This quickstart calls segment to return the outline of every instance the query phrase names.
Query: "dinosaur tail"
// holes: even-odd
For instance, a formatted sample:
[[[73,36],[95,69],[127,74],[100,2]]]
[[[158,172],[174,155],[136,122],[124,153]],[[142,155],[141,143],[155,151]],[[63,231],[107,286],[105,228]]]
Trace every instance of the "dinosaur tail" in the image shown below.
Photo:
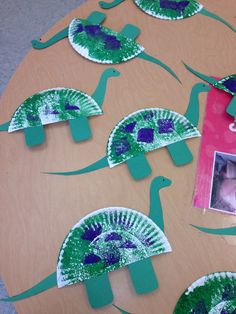
[[[114,7],[118,5],[125,0],[114,0],[110,2],[103,1],[99,1],[99,4],[102,9],[109,9]]]
[[[214,85],[217,81],[213,78],[205,75],[193,69],[189,66],[183,62],[184,65],[187,69],[188,70],[193,74],[203,80],[212,85]]]
[[[46,172],[46,174],[62,175],[65,176],[78,175],[94,171],[104,168],[109,166],[108,162],[107,157],[104,157],[94,163],[84,168],[78,170],[67,172]]]
[[[5,123],[0,125],[0,132],[3,131],[8,131],[8,130],[10,123],[11,122],[7,122]]]
[[[200,227],[195,225],[190,225],[193,227],[201,231],[209,234],[220,235],[226,235],[231,236],[236,235],[236,226],[231,227],[227,228],[219,228],[215,229],[209,228]]]
[[[236,32],[236,29],[226,21],[224,19],[217,15],[205,9],[203,9],[198,13],[202,13],[201,14],[214,19],[222,23],[232,30],[232,31]]]
[[[0,301],[9,302],[14,302],[22,300],[33,296],[43,292],[57,285],[57,277],[56,272],[54,272],[37,284],[31,288],[17,295],[11,297],[3,298],[5,299],[0,299]]]

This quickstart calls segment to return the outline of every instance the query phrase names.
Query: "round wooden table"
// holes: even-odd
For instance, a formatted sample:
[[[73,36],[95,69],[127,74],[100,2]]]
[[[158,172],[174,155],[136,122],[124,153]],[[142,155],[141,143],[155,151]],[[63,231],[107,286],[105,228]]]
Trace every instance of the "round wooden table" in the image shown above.
[[[165,175],[173,181],[173,185],[161,191],[161,196],[165,219],[166,233],[174,252],[157,256],[152,259],[159,281],[159,289],[150,294],[141,296],[136,295],[132,286],[127,269],[122,269],[109,274],[114,294],[114,303],[129,312],[137,314],[170,314],[183,290],[196,279],[207,273],[217,271],[236,271],[236,238],[206,235],[192,228],[189,224],[217,227],[230,226],[236,222],[236,217],[198,209],[191,207],[200,138],[187,141],[195,157],[191,164],[178,168],[173,165],[166,149],[160,149],[147,155],[153,169],[152,176],[138,183],[131,179],[125,164],[111,170],[107,169],[81,176],[63,177],[43,175],[43,171],[71,170],[80,168],[104,156],[107,138],[115,123],[127,114],[141,108],[157,106],[172,109],[184,114],[188,101],[191,88],[198,80],[185,69],[181,60],[202,72],[220,77],[235,72],[236,64],[235,52],[236,48],[235,34],[222,24],[198,14],[193,17],[179,21],[166,21],[153,18],[139,11],[131,0],[127,0],[119,6],[106,12],[108,16],[104,25],[120,31],[125,23],[132,23],[140,27],[142,31],[137,41],[145,47],[147,52],[169,65],[180,77],[183,82],[182,86],[161,68],[138,58],[116,66],[121,73],[120,77],[109,80],[104,106],[105,115],[90,119],[94,137],[90,141],[79,144],[74,143],[70,136],[67,122],[45,126],[46,140],[42,146],[30,150],[25,144],[22,132],[0,134],[0,173],[1,177],[0,192],[1,205],[0,218],[0,271],[10,295],[16,294],[30,287],[56,270],[57,255],[63,240],[70,228],[83,216],[97,209],[111,205],[117,205],[133,208],[145,213],[149,211],[149,186],[154,176]],[[7,87],[0,103],[0,122],[8,121],[14,111],[23,100],[37,91],[59,86],[77,88],[91,94],[95,87],[101,73],[106,66],[93,63],[79,56],[65,39],[46,50],[31,50],[19,66]],[[110,306],[95,311],[89,307],[83,283],[62,289],[54,288],[39,295],[14,304],[19,314],[59,314],[118,313],[116,309]],[[202,0],[208,9],[235,25],[236,0]],[[92,10],[99,10],[98,1],[91,0],[69,14],[42,37],[44,41],[67,25],[73,17],[85,18]],[[200,96],[201,111],[200,130],[202,126],[206,100],[206,94]]]

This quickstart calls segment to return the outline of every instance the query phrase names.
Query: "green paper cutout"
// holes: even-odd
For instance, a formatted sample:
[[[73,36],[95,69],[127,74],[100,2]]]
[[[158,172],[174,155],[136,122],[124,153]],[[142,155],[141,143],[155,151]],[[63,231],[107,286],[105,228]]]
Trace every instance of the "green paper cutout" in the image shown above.
[[[67,27],[60,31],[52,37],[47,41],[46,42],[42,42],[37,40],[32,40],[31,43],[33,48],[36,49],[43,49],[51,46],[61,40],[67,37],[68,37],[68,27]]]
[[[123,310],[119,307],[114,304],[112,304],[114,308],[115,307],[118,311],[120,311],[121,314],[131,314],[131,313],[124,310]]]
[[[215,14],[203,8],[199,13],[206,16],[214,19],[222,23],[235,32],[236,32],[236,29],[226,21],[222,18],[219,16],[218,16]]]
[[[127,160],[126,163],[133,179],[138,180],[140,180],[150,175],[152,171],[152,170],[144,154],[140,154],[140,155],[133,157]]]
[[[0,132],[3,131],[8,131],[8,129],[10,125],[10,121],[7,122],[0,125]]]
[[[54,272],[37,284],[31,288],[25,291],[24,292],[14,296],[2,299],[0,299],[0,301],[9,302],[15,302],[20,301],[27,298],[34,296],[43,292],[55,286],[57,286],[57,281],[56,272]]]
[[[184,65],[187,69],[188,70],[193,74],[203,80],[212,85],[215,85],[217,82],[217,80],[211,77],[205,75],[195,70],[183,62]]]
[[[110,2],[100,1],[99,2],[99,6],[103,9],[109,9],[114,7],[118,5],[124,1],[126,0],[114,0]]]
[[[185,142],[186,141],[180,141],[175,143],[174,143],[167,146],[168,151],[173,161],[176,166],[182,166],[192,162],[193,158],[193,156],[189,148]]]
[[[155,272],[153,268],[151,259],[147,258],[134,263],[129,265],[128,266],[129,271],[132,282],[134,287],[137,294],[146,294],[151,292],[157,289],[158,287],[158,283]]]
[[[90,127],[89,122],[87,117],[82,117],[81,115],[81,117],[74,119],[69,120],[69,123],[72,137],[75,142],[78,142],[85,141],[91,138],[92,134]]]
[[[232,116],[236,118],[236,95],[234,96],[233,97],[226,110],[227,113]]]
[[[26,144],[27,146],[32,147],[39,145],[43,143],[45,139],[44,127],[41,125],[39,126],[32,127],[26,128],[25,127],[24,132]]]
[[[100,24],[105,20],[106,16],[107,15],[103,13],[98,11],[94,11],[85,19],[88,21],[92,23],[93,24]]]
[[[107,305],[113,302],[113,294],[110,283],[108,275],[108,273],[104,273],[98,277],[89,279],[90,280],[85,280],[85,285],[90,305],[94,308],[99,308]]]
[[[236,235],[236,226],[225,228],[215,228],[217,229],[211,228],[207,228],[201,227],[194,225],[191,224],[191,226],[203,232],[216,235],[225,235],[232,236]]]
[[[134,40],[140,35],[140,29],[137,27],[131,24],[126,24],[123,28],[121,32],[120,33],[121,35]]]
[[[181,80],[178,77],[171,69],[170,67],[169,67],[159,60],[149,55],[144,52],[143,52],[138,55],[139,59],[140,58],[156,64],[160,66],[166,70],[168,72],[176,79],[178,80],[180,84],[182,84]]]

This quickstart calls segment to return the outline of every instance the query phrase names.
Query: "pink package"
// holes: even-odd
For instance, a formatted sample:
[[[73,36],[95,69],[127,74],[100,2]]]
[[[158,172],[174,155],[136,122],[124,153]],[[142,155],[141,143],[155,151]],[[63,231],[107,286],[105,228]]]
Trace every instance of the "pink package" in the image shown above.
[[[236,214],[236,122],[234,125],[234,118],[226,113],[226,109],[232,98],[230,95],[218,89],[212,87],[208,94],[207,101],[206,110],[203,127],[202,138],[200,148],[195,187],[193,202],[193,207],[204,208],[208,208],[230,214]]]

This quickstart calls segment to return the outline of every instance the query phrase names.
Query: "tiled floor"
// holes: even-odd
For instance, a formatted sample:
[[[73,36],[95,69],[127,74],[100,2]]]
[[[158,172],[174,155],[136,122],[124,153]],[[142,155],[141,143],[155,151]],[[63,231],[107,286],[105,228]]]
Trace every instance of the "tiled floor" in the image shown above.
[[[43,0],[37,1],[31,0],[0,0],[0,95],[1,95],[10,78],[20,62],[29,50],[31,47],[30,41],[33,39],[38,38],[44,33],[56,22],[68,13],[87,0],[49,0]],[[13,305],[6,303],[0,302],[0,314],[16,314],[16,312]],[[0,298],[8,295],[0,277]]]

